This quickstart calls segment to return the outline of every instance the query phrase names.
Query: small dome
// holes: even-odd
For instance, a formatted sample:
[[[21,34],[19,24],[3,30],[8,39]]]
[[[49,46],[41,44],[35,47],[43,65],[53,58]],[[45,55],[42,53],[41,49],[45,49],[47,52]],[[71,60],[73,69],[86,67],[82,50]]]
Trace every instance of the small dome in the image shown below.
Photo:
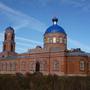
[[[6,32],[14,32],[14,29],[12,27],[8,27],[4,30],[6,30]]]
[[[46,31],[44,35],[51,33],[62,33],[66,35],[66,33],[63,28],[58,25],[57,26],[58,19],[57,18],[53,18],[52,21],[53,21],[53,25],[49,27]]]
[[[40,46],[36,46],[36,48],[43,48]]]

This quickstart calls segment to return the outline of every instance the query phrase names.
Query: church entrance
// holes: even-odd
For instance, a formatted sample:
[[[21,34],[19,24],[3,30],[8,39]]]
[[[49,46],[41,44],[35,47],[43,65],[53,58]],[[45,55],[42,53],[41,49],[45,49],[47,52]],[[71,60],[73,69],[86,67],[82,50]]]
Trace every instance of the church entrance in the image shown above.
[[[40,71],[40,63],[38,62],[36,62],[36,66],[35,71],[38,72]]]

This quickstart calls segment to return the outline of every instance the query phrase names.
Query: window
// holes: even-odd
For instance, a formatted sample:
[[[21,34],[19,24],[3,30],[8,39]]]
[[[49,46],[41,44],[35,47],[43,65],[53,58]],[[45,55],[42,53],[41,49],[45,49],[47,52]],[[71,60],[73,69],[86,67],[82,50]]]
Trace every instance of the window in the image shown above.
[[[85,70],[85,62],[84,61],[80,61],[80,70],[83,71]]]
[[[29,62],[29,70],[31,71],[35,71],[35,62]]]
[[[55,60],[53,62],[53,70],[55,71],[59,71],[59,61]]]
[[[7,63],[7,71],[11,71],[11,67],[12,67],[11,63]]]
[[[21,65],[20,69],[21,67],[21,71],[25,71],[26,69],[26,62],[22,62]]]
[[[13,44],[11,44],[11,51],[13,51]]]
[[[38,72],[40,71],[40,62],[36,62],[35,71]]]
[[[52,38],[48,38],[48,42],[51,43],[53,42]]]
[[[14,34],[12,34],[12,40],[14,40]]]
[[[60,43],[60,38],[57,38],[56,42],[57,40],[57,43]]]
[[[6,71],[7,65],[7,63],[3,62],[2,62],[0,66],[1,67],[1,71]]]
[[[18,65],[14,62],[13,64],[12,62],[12,68],[11,66],[12,70],[12,71],[16,71],[16,65]]]
[[[46,71],[46,70],[47,66],[46,68],[47,63],[48,62],[44,61],[40,63],[40,71]]]
[[[6,44],[4,42],[3,51],[7,50],[6,49]]]
[[[7,71],[15,71],[16,69],[16,63],[14,62],[15,63],[11,62],[9,63],[7,63]]]
[[[5,32],[5,38],[3,39],[7,40],[7,34]]]
[[[64,39],[64,43],[67,44],[67,39]]]
[[[44,42],[47,43],[48,42],[47,38],[44,38]]]
[[[60,43],[63,43],[63,39],[61,37],[60,39]]]
[[[90,62],[88,62],[88,69],[90,72]]]
[[[2,69],[2,63],[0,61],[0,72]]]
[[[56,37],[53,37],[53,43],[56,43]]]

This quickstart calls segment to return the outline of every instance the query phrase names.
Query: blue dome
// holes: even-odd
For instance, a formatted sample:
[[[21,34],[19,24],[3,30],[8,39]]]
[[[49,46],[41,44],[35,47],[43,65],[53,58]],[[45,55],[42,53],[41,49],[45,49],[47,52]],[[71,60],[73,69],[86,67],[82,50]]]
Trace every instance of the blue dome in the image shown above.
[[[62,33],[66,35],[66,33],[63,28],[56,24],[55,24],[51,26],[46,30],[46,31],[44,35],[51,33]]]
[[[66,33],[63,28],[58,25],[57,26],[58,18],[55,17],[52,19],[53,25],[49,27],[46,31],[44,35],[51,33],[62,33],[66,35]]]

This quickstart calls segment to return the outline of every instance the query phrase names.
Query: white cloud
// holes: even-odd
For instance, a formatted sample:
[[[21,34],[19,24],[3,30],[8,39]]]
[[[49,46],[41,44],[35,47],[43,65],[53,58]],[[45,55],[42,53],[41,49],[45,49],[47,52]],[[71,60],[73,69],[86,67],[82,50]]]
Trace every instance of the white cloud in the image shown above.
[[[42,42],[38,42],[39,41],[31,40],[31,39],[28,39],[23,37],[18,37],[16,36],[16,40],[18,40],[22,42],[23,41],[24,43],[23,43],[25,45],[26,44],[26,47],[28,45],[30,46],[30,44],[42,44]],[[4,40],[3,38],[4,38],[4,33],[0,33],[0,39],[2,41]],[[20,44],[20,42],[17,43]],[[29,43],[29,44],[26,44],[26,43]],[[25,43],[25,42],[27,42]],[[22,44],[22,43],[21,43]]]
[[[36,44],[41,44],[43,43],[33,40],[22,37],[16,37],[17,40],[19,40],[31,43]]]
[[[23,13],[17,10],[15,10],[8,6],[0,2],[0,11],[5,13],[6,14],[7,14],[10,19],[11,20],[12,20],[14,24],[17,24],[13,27],[16,27],[16,29],[19,29],[23,27],[28,27],[35,30],[41,31],[45,29],[46,27],[46,25],[38,20],[39,19],[34,18]]]

